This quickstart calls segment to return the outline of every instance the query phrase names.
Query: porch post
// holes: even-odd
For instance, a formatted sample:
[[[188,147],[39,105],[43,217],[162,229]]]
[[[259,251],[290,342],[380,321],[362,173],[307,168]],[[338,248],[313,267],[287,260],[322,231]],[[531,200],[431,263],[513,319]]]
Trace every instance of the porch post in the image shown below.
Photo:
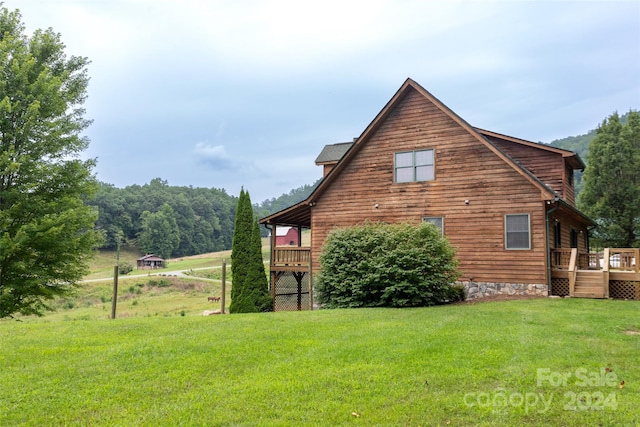
[[[569,294],[572,298],[574,296],[574,292],[576,279],[577,267],[577,262],[578,252],[577,248],[572,248],[571,252],[571,256],[568,269],[569,281]]]
[[[603,256],[603,265],[602,269],[603,273],[603,283],[604,298],[609,298],[609,279],[610,261],[609,263],[610,257],[610,248],[605,248]]]
[[[274,222],[272,229],[270,243],[270,257],[269,261],[270,279],[271,294],[273,299],[274,309],[275,312],[275,308],[276,282],[277,281],[276,272],[273,271],[273,267],[275,256],[275,251],[277,239],[276,234],[277,230],[277,226]]]

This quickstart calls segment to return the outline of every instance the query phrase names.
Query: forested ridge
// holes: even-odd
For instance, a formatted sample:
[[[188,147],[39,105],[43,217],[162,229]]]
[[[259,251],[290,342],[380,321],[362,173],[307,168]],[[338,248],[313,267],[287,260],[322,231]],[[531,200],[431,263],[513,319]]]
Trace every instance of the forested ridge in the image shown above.
[[[230,249],[232,243],[237,197],[229,194],[223,189],[169,186],[166,181],[157,178],[146,184],[117,188],[110,184],[101,183],[97,196],[86,204],[97,207],[99,214],[96,226],[104,235],[103,249],[115,249],[118,241],[137,247],[143,252],[151,252],[166,257],[186,256]],[[260,218],[287,208],[307,198],[322,180],[318,179],[315,183],[303,185],[279,196],[253,204],[254,211]],[[577,152],[586,164],[590,142],[596,137],[596,129],[585,134],[554,140],[549,145]],[[581,190],[581,172],[576,171],[576,194]],[[626,122],[626,114],[620,117],[622,122]],[[262,232],[265,237],[268,231],[263,228]]]
[[[97,195],[85,203],[98,209],[98,218],[95,226],[103,235],[102,249],[115,249],[119,243],[137,247],[143,252],[156,254],[166,258],[192,255],[231,249],[233,234],[237,196],[229,195],[224,189],[169,186],[166,181],[156,177],[149,184],[128,186],[121,189],[107,183],[100,183]],[[254,211],[261,217],[281,210],[306,198],[320,181],[314,184],[302,186],[276,198],[269,199],[254,205]]]

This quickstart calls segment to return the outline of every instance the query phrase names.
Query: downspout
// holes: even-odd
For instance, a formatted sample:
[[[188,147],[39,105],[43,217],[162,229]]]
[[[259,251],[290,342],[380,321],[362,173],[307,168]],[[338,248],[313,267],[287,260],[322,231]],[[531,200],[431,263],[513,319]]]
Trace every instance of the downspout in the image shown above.
[[[548,295],[550,296],[552,291],[551,270],[551,258],[550,243],[549,218],[550,214],[557,210],[560,206],[559,200],[556,197],[552,202],[555,202],[555,206],[546,212],[546,216],[545,220],[546,224],[546,231],[545,235],[546,235],[547,261],[548,271],[547,270],[548,288]],[[551,201],[547,201],[550,205]]]

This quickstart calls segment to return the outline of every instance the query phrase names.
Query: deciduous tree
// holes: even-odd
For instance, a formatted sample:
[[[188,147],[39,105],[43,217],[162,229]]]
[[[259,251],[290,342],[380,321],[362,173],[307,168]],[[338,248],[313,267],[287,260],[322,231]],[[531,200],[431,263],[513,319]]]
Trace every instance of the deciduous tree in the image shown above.
[[[90,123],[84,116],[82,105],[85,100],[88,81],[86,58],[66,55],[59,35],[51,29],[35,31],[31,37],[27,36],[19,12],[1,8],[0,13],[0,164],[0,318],[17,314],[40,314],[47,309],[47,300],[70,292],[85,273],[99,235],[93,230],[97,214],[95,209],[85,205],[84,201],[95,191],[96,184],[92,174],[93,160],[80,161],[79,156],[90,142],[80,134]]]
[[[580,209],[596,221],[597,226],[593,233],[593,245],[601,247],[640,247],[640,113],[632,111],[628,113],[627,121],[623,126],[617,113],[610,116],[598,127],[596,136],[589,147],[588,165],[583,176],[583,188],[579,195],[578,202]]]
[[[143,252],[155,254],[168,259],[178,247],[180,243],[180,234],[173,209],[169,204],[165,203],[160,208],[158,212],[152,213],[148,211],[143,212],[141,217],[142,225],[142,231],[139,237],[139,244],[140,248]]]

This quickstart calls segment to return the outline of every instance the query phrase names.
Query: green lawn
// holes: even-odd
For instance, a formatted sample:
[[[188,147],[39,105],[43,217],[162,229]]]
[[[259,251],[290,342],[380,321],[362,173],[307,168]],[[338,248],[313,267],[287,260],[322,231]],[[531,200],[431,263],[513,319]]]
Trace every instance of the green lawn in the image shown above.
[[[213,316],[181,315],[150,315],[112,320],[77,317],[71,309],[66,317],[50,317],[0,321],[0,425],[67,426],[103,425],[108,426],[327,425],[501,425],[640,425],[640,302],[628,301],[572,299],[534,299],[454,305],[420,309],[365,309]],[[155,296],[170,299],[172,293]]]

